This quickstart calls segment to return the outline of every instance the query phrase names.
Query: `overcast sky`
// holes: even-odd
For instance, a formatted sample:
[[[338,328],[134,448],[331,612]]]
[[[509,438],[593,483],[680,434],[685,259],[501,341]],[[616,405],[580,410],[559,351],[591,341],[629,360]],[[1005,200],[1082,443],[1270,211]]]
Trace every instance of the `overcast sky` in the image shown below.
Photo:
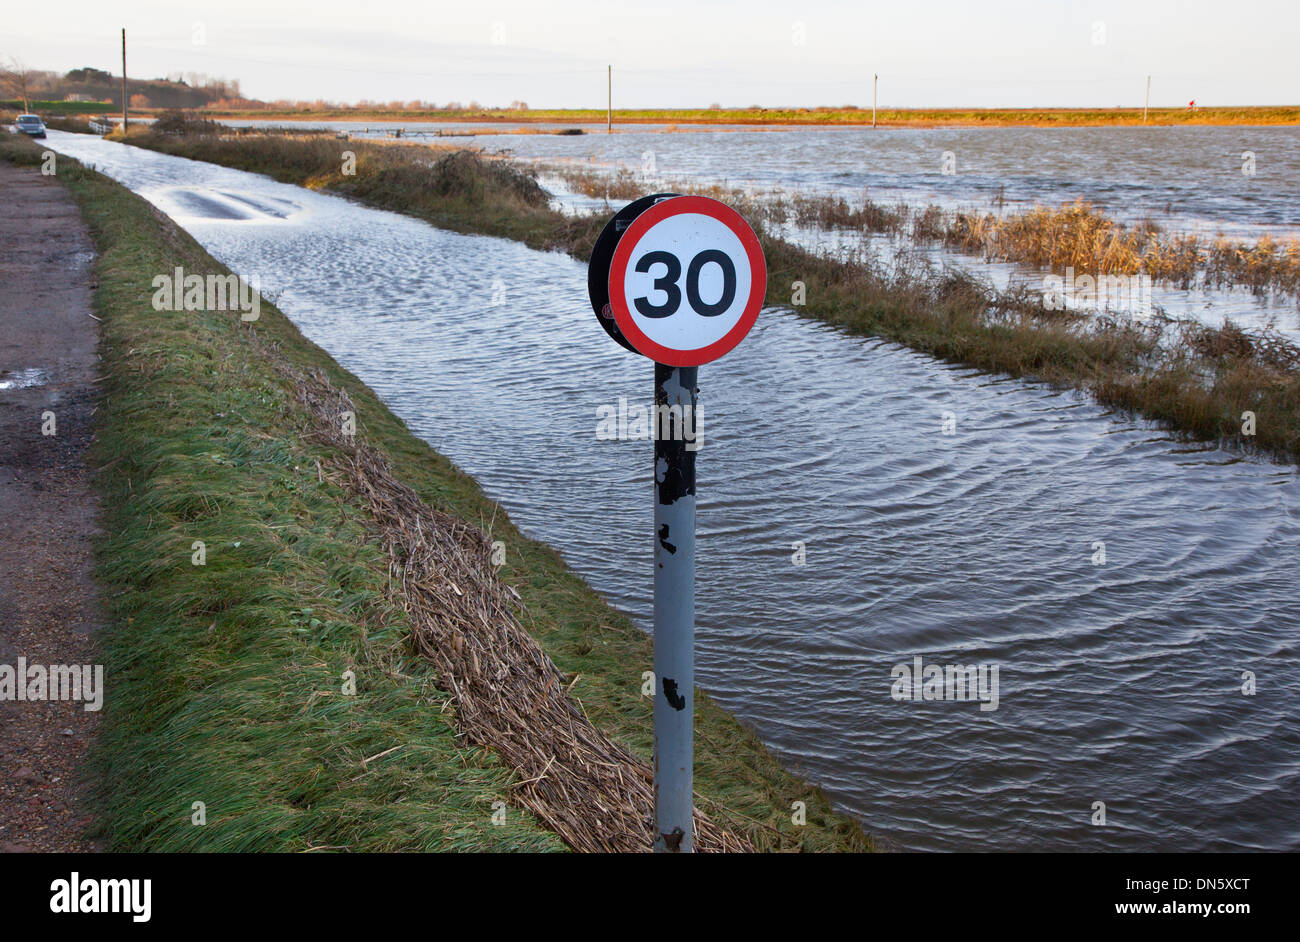
[[[521,99],[533,107],[605,107],[605,64],[613,64],[615,107],[870,105],[872,72],[880,73],[880,105],[888,106],[1141,106],[1147,73],[1152,74],[1152,105],[1300,104],[1300,1],[1244,0],[1229,3],[1170,0],[895,0],[891,2],[712,0],[666,3],[649,0],[586,0],[446,2],[442,0],[224,0],[220,4],[166,0],[64,0],[42,3],[14,1],[0,22],[0,57],[19,56],[30,67],[63,71],[84,65],[120,72],[120,28],[128,29],[128,74],[142,79],[189,71],[240,79],[245,96],[268,99],[477,101],[490,106]]]

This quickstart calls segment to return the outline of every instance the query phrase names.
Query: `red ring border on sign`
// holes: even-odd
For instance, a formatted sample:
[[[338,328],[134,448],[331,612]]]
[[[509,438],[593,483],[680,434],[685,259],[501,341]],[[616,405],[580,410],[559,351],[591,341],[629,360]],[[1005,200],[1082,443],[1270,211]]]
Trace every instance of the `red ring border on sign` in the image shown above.
[[[610,305],[622,334],[637,351],[657,362],[676,367],[701,365],[720,358],[740,343],[756,321],[765,297],[767,275],[765,258],[754,231],[737,211],[719,201],[701,196],[676,196],[653,205],[638,216],[620,238],[610,263],[609,282]],[[688,213],[710,216],[726,225],[738,238],[745,250],[751,268],[751,280],[749,297],[739,320],[727,334],[708,346],[690,351],[682,351],[662,346],[649,338],[637,326],[626,303],[623,284],[633,250],[641,238],[651,227],[669,216]]]

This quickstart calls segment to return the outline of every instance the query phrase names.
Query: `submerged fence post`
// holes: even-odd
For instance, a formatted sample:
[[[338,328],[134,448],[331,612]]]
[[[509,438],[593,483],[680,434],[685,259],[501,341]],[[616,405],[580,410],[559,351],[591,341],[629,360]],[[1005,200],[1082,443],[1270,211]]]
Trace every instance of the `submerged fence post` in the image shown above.
[[[655,362],[655,432],[654,669],[656,691],[654,700],[656,852],[692,852],[692,825],[694,681],[695,466],[697,367],[673,367]]]

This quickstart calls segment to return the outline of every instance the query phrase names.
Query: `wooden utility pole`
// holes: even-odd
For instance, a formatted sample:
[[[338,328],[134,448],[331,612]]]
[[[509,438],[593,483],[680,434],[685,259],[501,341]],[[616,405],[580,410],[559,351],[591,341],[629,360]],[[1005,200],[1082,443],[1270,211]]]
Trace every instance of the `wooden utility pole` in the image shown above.
[[[607,134],[612,134],[612,64],[607,66]]]
[[[877,123],[877,96],[878,74],[873,73],[873,110],[872,127],[876,129]]]
[[[1146,95],[1144,103],[1143,118],[1143,123],[1147,124],[1147,115],[1149,104],[1149,99],[1151,76],[1147,75],[1146,91]]]
[[[122,126],[124,135],[128,125],[128,105],[127,88],[126,65],[126,46],[125,27],[122,30]]]

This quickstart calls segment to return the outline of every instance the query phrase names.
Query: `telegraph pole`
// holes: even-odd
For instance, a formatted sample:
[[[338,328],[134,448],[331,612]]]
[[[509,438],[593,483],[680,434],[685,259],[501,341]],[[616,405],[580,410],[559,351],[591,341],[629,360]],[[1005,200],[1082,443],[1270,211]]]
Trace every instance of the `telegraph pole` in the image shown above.
[[[878,74],[873,73],[873,109],[872,124],[873,130],[877,125],[877,96]]]
[[[122,126],[124,135],[128,125],[128,106],[127,87],[126,64],[126,45],[125,28],[121,30],[122,52]]]
[[[607,66],[607,134],[612,134],[612,64]]]
[[[1147,124],[1147,116],[1149,104],[1149,97],[1151,80],[1151,76],[1148,74],[1146,85],[1146,97],[1144,102],[1143,119],[1143,123]]]

